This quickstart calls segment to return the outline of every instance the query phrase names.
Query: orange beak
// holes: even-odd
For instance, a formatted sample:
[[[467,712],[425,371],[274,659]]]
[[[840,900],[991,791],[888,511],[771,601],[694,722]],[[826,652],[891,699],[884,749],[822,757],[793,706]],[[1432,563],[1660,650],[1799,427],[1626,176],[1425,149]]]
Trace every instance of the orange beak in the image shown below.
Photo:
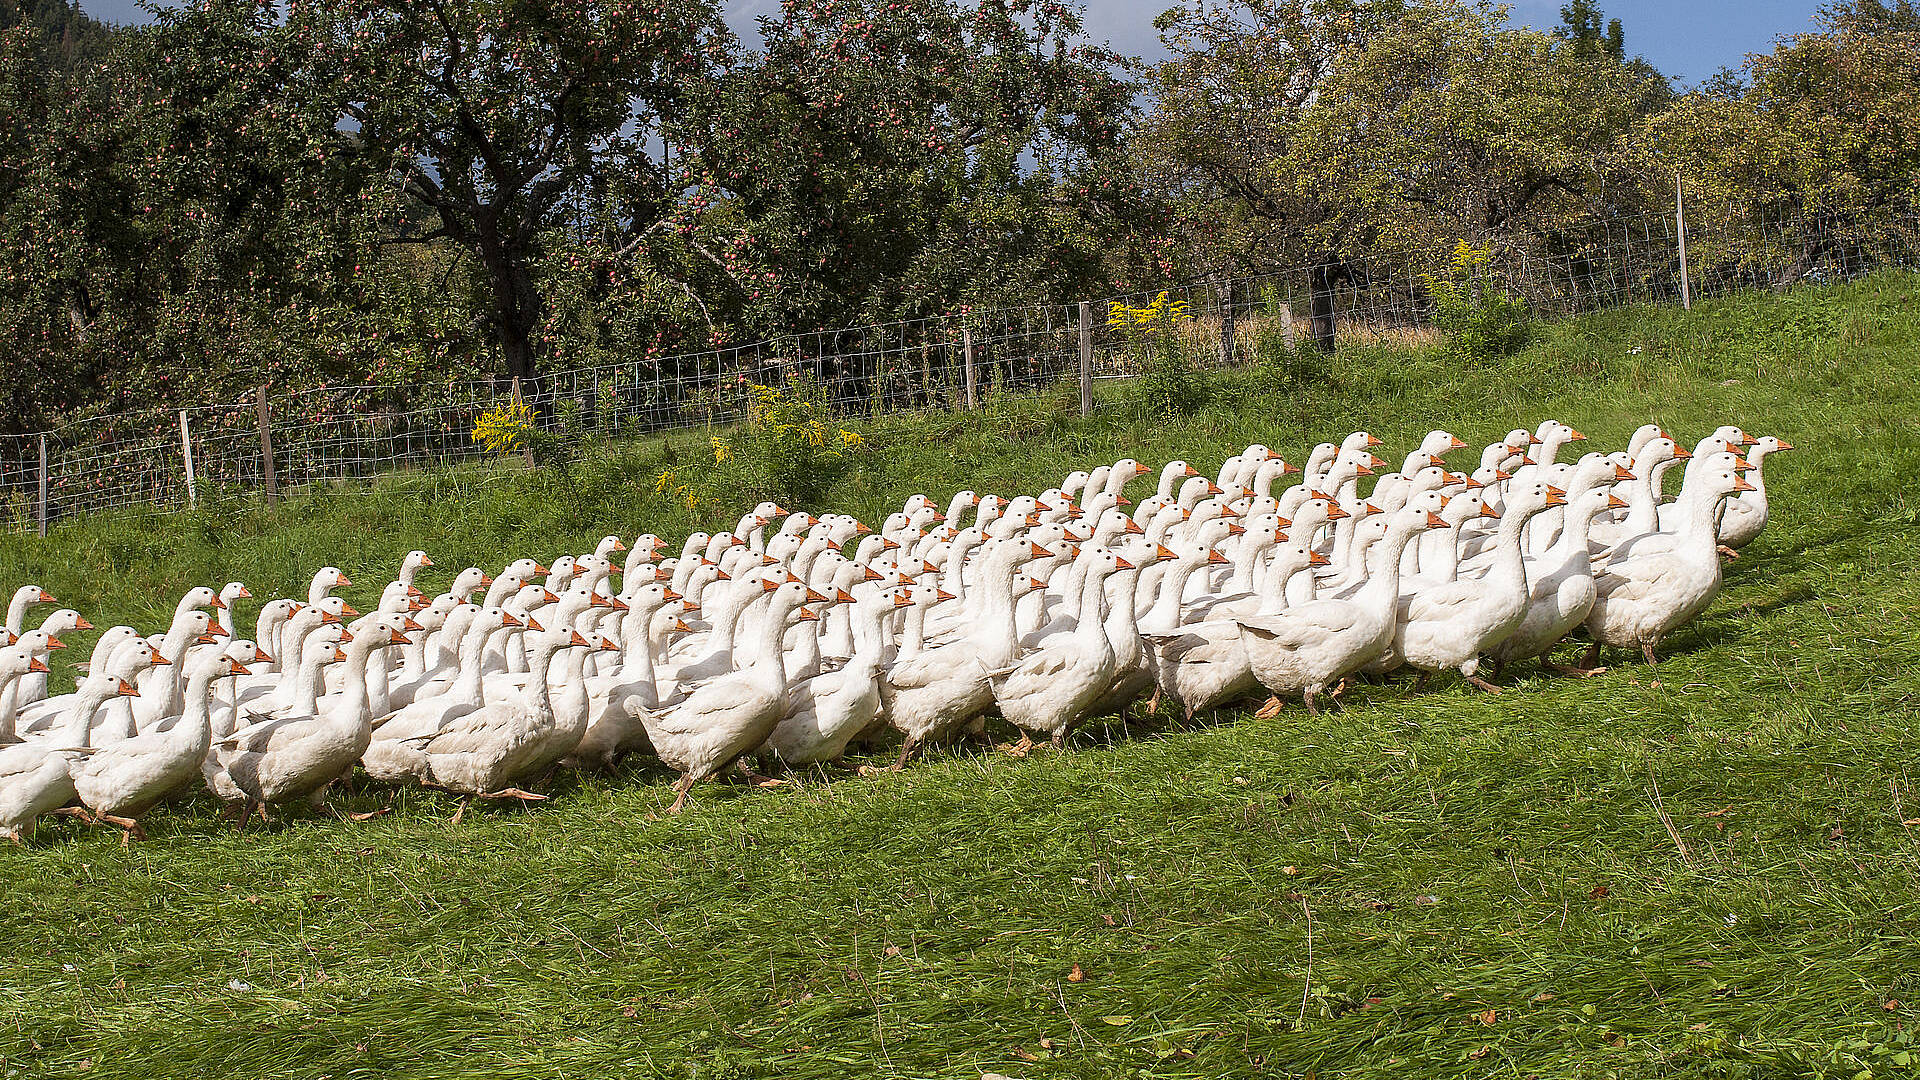
[[[227,604],[220,599],[217,594],[212,598],[211,605],[214,609],[227,609]]]
[[[1572,429],[1569,438],[1570,441],[1584,441],[1587,437],[1576,429]]]
[[[1123,558],[1116,557],[1116,564],[1118,569],[1125,570],[1137,569],[1134,564]]]
[[[1755,491],[1757,488],[1743,477],[1736,476],[1735,492]]]
[[[1778,450],[1783,451],[1793,450],[1794,449],[1793,445],[1783,439],[1777,440],[1778,446]]]
[[[532,572],[536,575],[550,575],[552,571],[548,567],[536,562]]]
[[[82,616],[77,616],[76,627],[77,630],[89,630],[94,629],[94,625]]]
[[[353,582],[343,573],[338,576],[337,587],[351,587]]]
[[[1685,460],[1690,459],[1694,456],[1692,452],[1683,448],[1677,448],[1672,458],[1675,460]]]
[[[1621,509],[1628,508],[1630,504],[1616,496],[1609,494],[1609,500],[1607,505],[1609,509]]]
[[[1185,466],[1184,473],[1185,476],[1190,477],[1198,476],[1201,474],[1194,467],[1189,464]]]
[[[1629,470],[1616,464],[1615,467],[1615,481],[1625,481],[1635,479],[1634,474]]]
[[[410,640],[405,634],[396,630],[390,632],[389,644],[408,644]]]
[[[29,660],[28,672],[39,672],[44,673],[49,671],[47,664],[36,656]]]
[[[358,617],[361,613],[350,605],[343,602],[341,615],[345,616],[354,617]]]
[[[1330,558],[1325,554],[1317,551],[1309,552],[1309,566],[1325,566],[1330,564]]]
[[[1208,565],[1230,565],[1230,560],[1217,550],[1210,549],[1208,553],[1208,557],[1207,561]]]
[[[436,566],[429,556],[422,555],[421,566],[424,568],[430,568]],[[242,595],[247,595],[243,593]]]
[[[1383,441],[1369,434],[1366,436],[1366,446],[1369,448],[1381,445]]]

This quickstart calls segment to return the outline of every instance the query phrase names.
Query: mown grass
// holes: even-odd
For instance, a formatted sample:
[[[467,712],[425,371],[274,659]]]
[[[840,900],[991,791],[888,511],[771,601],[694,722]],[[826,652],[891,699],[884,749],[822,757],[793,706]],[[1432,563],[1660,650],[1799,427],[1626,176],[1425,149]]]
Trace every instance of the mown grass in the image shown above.
[[[1768,463],[1776,515],[1708,614],[1672,641],[1658,674],[1634,663],[1587,683],[1510,671],[1505,695],[1368,686],[1328,717],[1092,730],[1067,754],[951,751],[881,780],[808,777],[777,792],[704,786],[686,816],[660,820],[668,777],[643,767],[617,778],[562,779],[540,809],[472,813],[456,828],[438,796],[405,791],[394,814],[363,825],[302,818],[240,836],[218,826],[204,797],[152,816],[142,846],[60,821],[3,862],[0,1057],[18,1075],[902,1077],[1840,1076],[1906,1074],[1920,983],[1920,774],[1916,470],[1920,468],[1920,279],[1892,276],[1847,287],[1732,299],[1692,313],[1627,309],[1555,327],[1512,361],[1468,371],[1431,352],[1343,355],[1330,382],[1277,391],[1274,376],[1223,378],[1211,406],[1184,423],[1151,422],[1112,385],[1098,417],[1077,419],[1063,397],[1001,402],[975,416],[887,417],[867,425],[876,453],[834,488],[834,506],[873,515],[913,490],[1035,490],[1103,457],[1188,458],[1205,468],[1254,439],[1299,456],[1305,442],[1365,426],[1400,454],[1433,425],[1481,442],[1553,414],[1611,447],[1648,419],[1691,437],[1728,421],[1802,447]],[[679,533],[687,517],[651,491],[661,446],[651,442],[580,460],[566,476],[505,471],[393,478],[373,489],[215,513],[102,517],[0,546],[0,582],[39,581],[95,620],[155,626],[184,586],[241,577],[269,596],[327,561],[372,584],[417,545],[447,568],[580,549],[605,531]]]

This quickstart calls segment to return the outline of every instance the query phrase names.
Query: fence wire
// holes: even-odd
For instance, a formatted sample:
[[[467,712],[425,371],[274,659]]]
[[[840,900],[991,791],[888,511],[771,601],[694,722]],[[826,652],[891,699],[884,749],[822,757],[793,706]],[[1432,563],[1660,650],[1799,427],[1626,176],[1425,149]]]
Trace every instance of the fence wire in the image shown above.
[[[1174,327],[1190,357],[1223,365],[1247,363],[1260,348],[1419,342],[1433,338],[1434,304],[1425,278],[1445,256],[1400,253],[1210,280],[1092,302],[964,310],[940,317],[799,334],[738,347],[546,373],[517,391],[547,424],[571,439],[613,439],[745,419],[752,385],[781,385],[803,375],[819,385],[837,410],[851,414],[913,409],[961,409],[992,396],[1030,391],[1079,376],[1082,348],[1090,353],[1088,376],[1095,379],[1137,376],[1141,360],[1130,311],[1183,303]],[[274,485],[281,492],[366,479],[399,469],[437,469],[498,457],[475,442],[473,430],[483,414],[510,401],[516,389],[510,379],[480,378],[433,384],[323,387],[177,411],[117,414],[83,419],[43,432],[0,437],[0,528],[27,530],[97,510],[143,504],[168,507],[262,493],[268,486],[268,443]],[[1862,225],[1828,218],[1757,221],[1729,211],[1710,227],[1689,225],[1687,286],[1693,299],[1713,298],[1743,290],[1845,280],[1884,269],[1920,267],[1920,216],[1894,212]],[[1635,303],[1670,304],[1681,300],[1680,250],[1674,217],[1639,217],[1598,222],[1552,246],[1493,246],[1486,273],[1538,318],[1553,319]]]

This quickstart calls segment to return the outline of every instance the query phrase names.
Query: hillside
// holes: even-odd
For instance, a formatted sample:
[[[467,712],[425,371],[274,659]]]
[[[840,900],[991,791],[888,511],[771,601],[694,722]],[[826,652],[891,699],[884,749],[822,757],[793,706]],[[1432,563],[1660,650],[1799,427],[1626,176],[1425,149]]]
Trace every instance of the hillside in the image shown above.
[[[1649,419],[1690,440],[1727,421],[1800,447],[1768,463],[1774,522],[1729,572],[1726,594],[1668,647],[1657,674],[1634,662],[1588,682],[1510,671],[1497,698],[1445,681],[1416,696],[1409,681],[1360,688],[1329,716],[1093,728],[1063,754],[950,750],[884,778],[807,776],[775,791],[705,785],[680,819],[662,819],[670,776],[643,764],[610,779],[559,778],[538,809],[482,808],[451,827],[452,801],[405,790],[393,814],[363,824],[310,816],[236,835],[204,797],[149,817],[146,845],[58,820],[6,861],[0,1064],[25,1076],[271,1076],[1012,1077],[1894,1075],[1906,1070],[1920,989],[1919,635],[1920,525],[1920,278],[1890,275],[1854,285],[1716,302],[1694,311],[1624,309],[1553,327],[1515,359],[1472,370],[1427,351],[1346,353],[1325,372],[1251,372],[1217,379],[1212,403],[1186,423],[1155,422],[1113,383],[1086,421],[1056,398],[1001,401],[977,416],[889,416],[861,424],[872,451],[818,506],[873,516],[917,490],[1036,490],[1098,460],[1187,458],[1206,469],[1253,440],[1298,458],[1306,444],[1364,426],[1398,454],[1438,425],[1477,445],[1552,414],[1612,448]],[[184,514],[126,511],[0,542],[0,583],[38,582],[100,624],[156,625],[186,586],[242,578],[262,597],[294,590],[318,564],[340,564],[359,585],[383,581],[414,546],[448,570],[586,548],[604,532],[683,534],[690,515],[655,489],[658,471],[702,451],[703,434],[595,451],[562,470],[493,469],[395,477],[373,488]],[[365,789],[343,803],[367,810],[388,794]],[[731,522],[736,506],[712,505],[698,519]]]

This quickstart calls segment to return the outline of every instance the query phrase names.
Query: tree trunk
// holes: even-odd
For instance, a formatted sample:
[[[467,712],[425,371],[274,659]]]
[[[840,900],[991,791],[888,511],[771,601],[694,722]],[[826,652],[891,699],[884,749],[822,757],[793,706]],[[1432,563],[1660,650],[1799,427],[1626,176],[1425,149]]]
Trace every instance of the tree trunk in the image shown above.
[[[1310,298],[1310,332],[1313,343],[1322,353],[1331,356],[1335,350],[1334,281],[1340,264],[1324,260],[1309,270]]]
[[[494,317],[506,377],[521,379],[526,396],[539,400],[539,386],[533,337],[540,321],[542,304],[524,257],[508,252],[495,239],[482,235],[479,252],[490,288]]]

